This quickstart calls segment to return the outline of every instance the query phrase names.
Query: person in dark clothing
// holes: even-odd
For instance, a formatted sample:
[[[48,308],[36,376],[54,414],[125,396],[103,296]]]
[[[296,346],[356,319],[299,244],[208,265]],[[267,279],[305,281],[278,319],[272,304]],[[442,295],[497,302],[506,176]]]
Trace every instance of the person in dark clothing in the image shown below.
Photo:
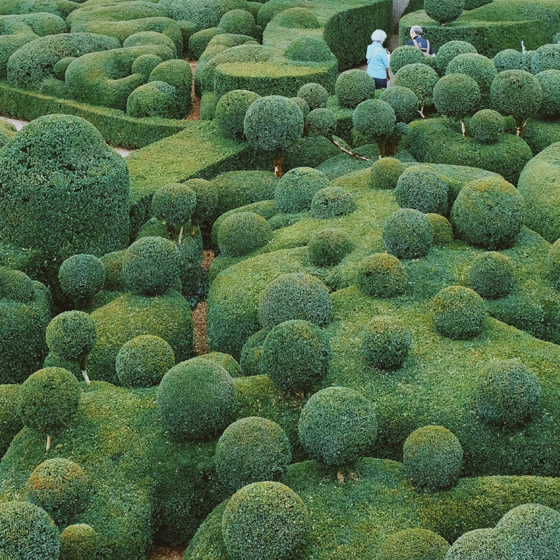
[[[405,44],[408,46],[413,46],[417,48],[421,51],[428,56],[435,56],[431,43],[426,39],[422,37],[423,29],[419,26],[412,26],[410,31],[410,35],[411,39]]]

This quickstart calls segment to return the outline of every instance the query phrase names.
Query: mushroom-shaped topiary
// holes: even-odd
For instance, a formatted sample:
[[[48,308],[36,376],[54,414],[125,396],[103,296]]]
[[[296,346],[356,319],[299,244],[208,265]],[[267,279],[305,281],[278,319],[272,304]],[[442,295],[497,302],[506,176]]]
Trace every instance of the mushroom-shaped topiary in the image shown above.
[[[263,369],[277,387],[287,392],[296,392],[308,390],[316,385],[327,373],[332,353],[329,341],[319,327],[308,321],[300,320],[290,320],[277,325],[269,332],[264,341],[262,353]]]
[[[245,116],[250,105],[260,97],[257,93],[246,90],[233,90],[223,95],[218,102],[215,109],[214,120],[220,130],[226,137],[241,141],[245,139],[244,132],[244,122]]]
[[[123,345],[116,357],[116,372],[120,382],[125,387],[147,387],[158,385],[167,371],[175,365],[175,356],[172,348],[165,340],[157,336],[149,335],[140,335],[130,340]]]
[[[432,68],[422,63],[415,63],[407,65],[399,70],[394,78],[393,85],[405,87],[413,91],[421,105],[420,114],[423,115],[423,107],[433,104],[432,94],[435,86],[439,79],[437,72]]]
[[[218,27],[227,33],[246,35],[252,37],[258,37],[259,34],[255,19],[250,12],[242,9],[232,9],[224,14],[221,18],[218,24]]]
[[[197,178],[188,180],[183,184],[193,190],[196,195],[196,206],[191,217],[192,222],[197,224],[209,222],[216,218],[215,214],[218,203],[218,193],[210,181]]]
[[[86,524],[75,524],[65,528],[60,535],[60,560],[91,560],[96,557],[98,546],[98,539],[97,534],[93,528]]]
[[[342,187],[330,186],[317,192],[312,200],[311,207],[311,215],[317,219],[327,219],[334,218],[350,214],[356,210],[357,205],[352,194]]]
[[[513,267],[511,261],[508,257],[497,252],[487,252],[477,256],[472,263],[469,270],[469,281],[471,288],[484,298],[494,299],[504,297],[510,293],[514,284],[514,278]]]
[[[297,104],[299,108],[300,108],[302,112],[305,120],[310,111],[310,110],[309,106],[305,100],[300,97],[295,96],[297,97],[291,97],[290,100]]]
[[[455,485],[461,472],[463,456],[463,449],[457,437],[450,431],[442,426],[431,425],[419,428],[410,434],[403,445],[403,462],[407,478],[411,478],[414,486],[435,490],[445,489]]]
[[[557,118],[560,114],[560,70],[552,69],[539,72],[535,77],[541,87],[542,93],[541,104],[539,114],[542,117],[550,117]]]
[[[483,109],[474,114],[468,122],[468,131],[473,138],[478,141],[485,144],[496,143],[504,132],[504,120],[501,114],[491,109]]]
[[[399,205],[403,208],[410,208],[418,210],[424,213],[446,214],[448,210],[448,186],[440,177],[436,172],[424,166],[418,165],[414,165],[405,169],[398,179],[395,193],[395,197]]]
[[[226,549],[232,560],[289,560],[297,558],[308,542],[309,534],[309,525],[307,508],[299,496],[288,487],[278,482],[267,481],[253,483],[242,488],[232,496],[225,508],[222,519],[222,533]]]
[[[420,105],[419,99],[413,91],[407,87],[399,86],[394,86],[381,90],[379,99],[388,103],[393,109],[398,122],[408,123],[417,118]],[[413,48],[415,52],[421,52],[417,49]],[[423,58],[425,56],[420,53]]]
[[[87,254],[78,254],[70,257],[63,262],[59,270],[58,275],[60,286],[65,295],[75,302],[80,303],[85,303],[98,292],[103,289],[106,277],[105,268],[102,261],[93,255]]]
[[[44,510],[28,502],[5,502],[0,504],[0,546],[0,558],[8,560],[59,560],[59,532],[54,522]]]
[[[540,46],[533,54],[531,61],[531,71],[534,75],[544,71],[553,70],[560,70],[560,44],[556,43],[557,44],[548,44]]]
[[[299,439],[308,455],[326,466],[341,466],[351,463],[364,456],[368,456],[372,454],[377,435],[377,421],[374,403],[357,391],[343,387],[330,387],[319,391],[310,398],[302,410],[298,425]]]
[[[222,483],[230,490],[234,492],[251,483],[263,481],[276,481],[281,478],[291,460],[291,447],[285,431],[276,423],[267,419],[258,417],[248,417],[236,421],[227,428],[217,442],[214,460],[218,476]]]
[[[268,243],[272,237],[272,231],[270,226],[266,220],[261,216],[252,212],[236,212],[225,218],[221,224],[218,231],[218,245],[221,253],[226,256],[231,257],[237,257],[246,255],[262,247]]]
[[[136,241],[127,249],[123,260],[122,269],[123,277],[130,290],[149,296],[161,295],[176,283],[179,273],[178,261],[179,262],[177,246],[171,241],[160,237],[154,237],[148,236]]]
[[[483,299],[477,293],[470,289],[462,286],[450,286],[441,290],[433,299],[433,322],[435,330],[440,334],[449,338],[461,340],[471,339],[479,335],[483,330],[486,317],[486,311]]]
[[[242,369],[239,363],[229,354],[214,351],[197,357],[201,358],[200,359],[212,361],[212,362],[216,363],[222,367],[229,373],[232,378],[241,377],[243,374]]]
[[[177,183],[170,183],[157,189],[152,198],[152,208],[154,215],[157,219],[165,222],[170,235],[173,239],[184,225],[190,221],[196,206],[197,200],[195,191],[185,184]]]
[[[445,43],[439,48],[436,57],[436,65],[441,74],[445,74],[449,63],[456,57],[463,54],[467,54],[471,53],[476,54],[477,52],[476,48],[470,43],[458,40],[453,40]]]
[[[390,65],[393,74],[395,74],[403,67],[409,64],[418,63],[423,63],[427,64],[425,54],[414,46],[407,45],[396,48],[391,54]]]
[[[525,204],[522,196],[514,186],[501,177],[495,176],[472,181],[464,185],[456,199],[451,211],[451,221],[454,227],[456,235],[469,243],[489,249],[506,248],[512,246],[523,225]]]
[[[408,279],[408,275],[404,266],[399,259],[390,254],[384,253],[377,253],[364,258],[360,263],[357,272],[357,285],[360,291],[366,295],[374,297],[390,298],[403,293],[406,289]]]
[[[11,270],[4,268],[0,268],[0,299],[5,298],[14,302],[25,304],[32,302],[34,295],[34,285],[32,280],[23,272],[16,270]]]
[[[157,391],[157,404],[164,427],[177,437],[182,439],[197,440],[208,439],[219,433],[232,422],[236,409],[235,390],[232,378],[223,367],[211,361],[198,358],[192,358],[173,367],[164,376]]]
[[[308,244],[309,258],[312,264],[319,267],[330,266],[334,266],[340,263],[344,258],[348,254],[354,249],[355,244],[346,232],[343,229],[329,228],[320,231],[312,235]]]
[[[455,541],[445,556],[444,560],[502,560],[511,559],[512,549],[511,544],[494,529],[477,529],[464,534]]]
[[[309,321],[320,326],[324,326],[331,322],[332,308],[332,301],[326,286],[318,278],[306,273],[287,273],[279,276],[269,284],[262,293],[259,302],[259,319],[264,329],[271,329],[276,325],[292,319],[299,319]]]
[[[487,423],[506,424],[513,426],[522,424],[534,415],[538,409],[541,392],[541,387],[536,375],[519,360],[513,359],[494,362],[482,370],[477,381],[476,404],[481,416]]]
[[[306,118],[306,124],[309,136],[324,136],[330,139],[336,130],[337,122],[336,115],[331,110],[324,108],[319,108],[311,111]]]
[[[357,69],[352,69],[341,73],[338,77],[335,86],[335,93],[341,106],[353,109],[364,101],[375,97],[375,82],[365,71]]]
[[[378,553],[376,560],[444,560],[446,554],[449,549],[449,543],[442,537],[436,533],[420,528],[412,528],[398,531],[389,536],[381,546]]]
[[[327,90],[320,84],[316,83],[306,83],[297,91],[297,96],[305,100],[307,103],[311,111],[320,108],[324,108],[326,107],[329,94]]]
[[[391,370],[400,368],[407,356],[412,343],[411,333],[400,319],[388,316],[378,316],[371,320],[364,329],[362,335],[362,346],[366,361],[371,365],[380,369]]]
[[[549,278],[551,282],[555,289],[560,290],[560,238],[552,245],[549,252],[548,261],[548,268]]]
[[[454,239],[452,226],[447,219],[439,214],[431,213],[427,213],[426,215],[433,229],[433,245],[443,245],[451,243]]]
[[[386,189],[391,189],[396,187],[398,179],[406,168],[399,160],[388,157],[375,161],[371,167],[371,172],[369,184],[369,188]]]
[[[463,132],[465,134],[464,118],[475,113],[479,109],[481,98],[480,89],[476,81],[472,78],[464,74],[448,74],[440,79],[435,86],[433,92],[433,96],[434,104],[438,112],[448,117],[461,120]]]
[[[80,401],[81,391],[78,381],[70,371],[61,368],[52,367],[42,369],[34,373],[23,383],[19,397],[19,412],[25,426],[40,432],[47,434],[47,451],[50,447],[50,433],[64,427],[77,410]]]
[[[278,182],[275,190],[274,197],[277,207],[280,212],[291,213],[295,213],[309,210],[314,196],[319,191],[329,186],[329,181],[325,174],[313,168],[305,167],[299,167],[288,171]]]
[[[369,142],[376,141],[378,144],[380,156],[384,156],[386,152],[386,144],[387,138],[393,134],[396,123],[396,117],[393,108],[386,102],[379,99],[369,99],[359,104],[354,111],[352,118],[354,129],[360,134]]]
[[[64,525],[72,515],[83,510],[87,499],[88,488],[86,475],[80,465],[68,459],[59,458],[44,460],[31,474],[27,483],[27,487],[30,501],[45,510],[57,524]]]
[[[497,73],[497,71],[492,60],[482,55],[473,52],[459,55],[453,58],[448,64],[446,70],[446,74],[464,74],[474,79],[477,83],[479,87],[481,96],[481,102],[483,106],[489,104],[489,95],[491,84]]]
[[[443,25],[456,19],[461,15],[465,6],[465,0],[424,0],[424,9],[429,17]]]
[[[402,209],[395,212],[388,217],[383,225],[383,230],[382,235],[385,246],[388,252],[400,259],[411,259],[421,257],[427,255],[433,242],[433,229],[431,224],[426,215],[419,211],[414,209]]]

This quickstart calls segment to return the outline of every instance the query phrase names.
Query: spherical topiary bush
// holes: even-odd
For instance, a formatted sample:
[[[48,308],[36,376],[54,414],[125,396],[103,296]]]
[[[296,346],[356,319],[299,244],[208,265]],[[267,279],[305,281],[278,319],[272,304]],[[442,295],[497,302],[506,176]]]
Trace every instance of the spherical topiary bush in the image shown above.
[[[494,362],[482,370],[478,378],[476,394],[476,405],[483,420],[490,423],[514,425],[522,424],[534,415],[538,409],[541,392],[541,387],[536,375],[519,360],[512,359]]]
[[[388,157],[377,160],[371,167],[371,172],[369,184],[370,188],[387,189],[391,189],[396,187],[398,179],[406,168],[399,160]]]
[[[217,103],[214,116],[214,120],[221,132],[227,137],[240,141],[244,139],[244,121],[246,113],[250,105],[260,97],[257,93],[246,90],[233,90],[223,95]]]
[[[424,213],[431,213],[446,214],[448,210],[448,186],[435,172],[428,168],[421,166],[412,166],[405,169],[398,179],[395,193],[395,197],[399,205],[403,208],[410,208],[418,210]]]
[[[389,536],[381,546],[378,553],[376,560],[444,560],[446,554],[449,549],[449,543],[442,537],[434,532],[419,528],[413,528],[398,531]]]
[[[0,268],[0,298],[5,298],[14,302],[25,304],[32,302],[34,295],[34,285],[32,280],[23,272],[16,270],[11,270],[3,268]]]
[[[413,46],[409,46],[405,45],[397,48],[391,53],[391,59],[390,61],[391,71],[395,74],[403,67],[408,64],[417,63],[426,63],[426,58],[422,51]]]
[[[432,425],[419,428],[410,434],[403,445],[403,462],[407,478],[411,478],[414,486],[437,490],[448,488],[456,484],[462,467],[463,451],[461,444],[454,434],[443,426]]]
[[[163,62],[163,59],[158,56],[154,54],[145,54],[140,56],[133,62],[132,67],[132,74],[138,73],[144,76],[147,81],[151,73],[159,64]]]
[[[326,106],[329,95],[328,91],[320,84],[316,83],[306,83],[297,91],[297,96],[304,99],[307,103],[311,111],[320,108],[325,108]]]
[[[386,102],[379,99],[369,99],[360,103],[353,112],[352,119],[353,125],[356,130],[367,138],[373,140],[389,136],[393,133],[396,122],[396,117],[393,108]]]
[[[97,534],[93,528],[86,524],[75,524],[65,528],[60,535],[60,560],[90,560],[95,559],[98,547],[97,540],[98,542]]]
[[[357,391],[343,387],[330,387],[319,391],[310,398],[302,410],[298,425],[299,439],[307,454],[314,459],[327,466],[340,466],[351,463],[364,456],[371,456],[377,436],[377,421],[374,403]]]
[[[490,177],[469,182],[463,186],[451,210],[451,221],[458,237],[472,244],[490,249],[505,248],[510,247],[514,242],[524,223],[524,212],[525,204],[522,196],[514,186],[501,177]]]
[[[223,367],[211,361],[193,358],[173,367],[164,376],[157,391],[157,405],[163,423],[166,429],[179,438],[193,440],[209,439],[219,433],[233,421],[236,409],[235,391],[232,378]]]
[[[513,49],[506,49],[499,52],[494,56],[493,61],[494,65],[498,72],[502,72],[506,70],[518,69],[523,69],[523,53]]]
[[[465,533],[455,541],[445,556],[445,560],[505,560],[511,558],[512,549],[510,544],[506,539],[501,536],[499,532],[493,529],[479,529]]]
[[[405,87],[413,91],[422,106],[431,104],[433,90],[439,79],[437,72],[432,68],[422,63],[414,63],[405,66],[398,71],[394,78],[393,85]]]
[[[331,110],[324,108],[319,108],[311,111],[306,118],[306,123],[308,130],[308,134],[311,136],[323,136],[330,138],[336,131],[337,122],[336,115]]]
[[[321,26],[315,14],[309,10],[301,7],[296,6],[284,10],[275,17],[275,23],[281,27],[307,29],[316,29]]]
[[[318,63],[327,61],[334,57],[325,41],[322,38],[305,35],[295,38],[289,45],[284,52],[284,56],[288,59],[298,61]]]
[[[464,74],[474,79],[478,84],[480,91],[482,100],[486,101],[490,90],[491,84],[497,73],[497,71],[492,60],[482,55],[470,52],[472,53],[461,54],[452,59],[448,64],[446,70],[446,74]]]
[[[239,363],[229,354],[214,351],[197,357],[202,359],[211,361],[218,364],[222,367],[229,373],[232,378],[241,377],[243,374],[242,369]]]
[[[334,266],[340,263],[344,258],[348,254],[354,249],[355,244],[345,231],[341,229],[329,228],[318,232],[312,235],[308,243],[309,257],[312,264],[319,267],[330,266]]]
[[[266,375],[262,360],[262,353],[264,341],[268,333],[267,329],[261,329],[248,338],[242,349],[239,364],[242,369],[244,376],[262,375]]]
[[[88,314],[80,311],[67,311],[56,316],[49,324],[46,330],[46,339],[49,349],[56,354],[64,359],[75,361],[82,362],[95,345],[96,339],[96,329],[95,324]]]
[[[464,74],[447,74],[440,79],[435,86],[433,92],[434,105],[439,113],[452,118],[463,119],[468,115],[472,114],[479,109],[481,98],[480,89],[476,81],[472,78]]]
[[[345,188],[332,186],[322,189],[316,193],[312,200],[311,207],[311,215],[317,219],[325,219],[334,218],[350,214],[356,210],[357,206],[353,196]]]
[[[175,88],[175,94],[179,108],[178,113],[180,118],[186,117],[190,111],[191,107],[192,73],[190,65],[186,60],[178,59],[170,59],[162,62],[153,69],[149,77],[149,82],[160,81],[169,84]]]
[[[518,126],[521,126],[520,122],[537,113],[540,106],[542,95],[542,89],[537,79],[531,73],[521,70],[507,70],[497,74],[492,83],[490,91],[491,107],[497,111],[504,115],[513,115],[518,122]]]
[[[408,123],[417,118],[420,105],[419,99],[413,91],[407,87],[399,86],[393,86],[389,88],[382,89],[380,94],[379,99],[388,103],[393,109],[398,122]],[[418,49],[414,48],[415,51],[419,52]]]
[[[218,231],[218,245],[221,253],[226,256],[231,257],[237,257],[246,255],[262,247],[268,243],[272,237],[272,231],[270,226],[266,220],[260,215],[250,212],[238,212],[230,215],[223,220]]]
[[[193,190],[196,195],[196,206],[192,214],[191,218],[193,222],[199,224],[205,222],[213,221],[218,203],[218,194],[210,181],[197,178],[188,180],[183,184]]]
[[[552,245],[550,249],[547,263],[548,267],[549,277],[553,286],[558,290],[560,290],[560,238]]]
[[[28,502],[5,502],[0,504],[0,534],[2,538],[0,542],[0,558],[8,560],[59,560],[59,532],[54,522],[44,510]]]
[[[163,81],[153,81],[142,85],[137,88],[129,95],[126,105],[126,112],[129,116],[138,118],[149,117],[176,118],[181,118],[182,114],[181,107],[177,96],[175,87]]]
[[[400,259],[409,259],[418,258],[427,255],[433,242],[433,229],[431,224],[426,215],[419,211],[414,209],[402,209],[395,212],[388,217],[383,225],[382,237],[386,248],[388,252]]]
[[[547,44],[539,47],[534,53],[531,59],[531,72],[534,74],[549,70],[560,70],[560,44]]]
[[[281,96],[274,95],[259,98],[252,103],[247,110],[244,121],[244,134],[251,145],[266,151],[273,151],[287,148],[299,140],[303,132],[304,126],[304,120],[302,111],[293,101]]]
[[[432,213],[427,213],[426,215],[433,229],[433,245],[443,245],[451,243],[454,240],[452,227],[449,221],[443,215]]]
[[[140,335],[130,340],[122,346],[116,358],[116,373],[122,385],[126,387],[147,387],[158,385],[166,372],[175,365],[175,358],[174,353],[170,345],[160,337],[151,335]]]
[[[390,370],[399,368],[404,362],[407,356],[412,343],[411,333],[399,319],[388,316],[378,316],[370,321],[363,330],[362,337],[362,346],[366,361],[371,365],[380,369]]]
[[[283,175],[277,184],[274,195],[275,202],[279,211],[287,213],[295,213],[308,210],[310,209],[313,198],[317,192],[329,186],[329,181],[325,174],[313,168],[305,167],[300,167],[292,169]]]
[[[368,99],[373,99],[375,96],[375,81],[364,71],[356,69],[351,69],[340,74],[335,84],[335,92],[341,106],[353,109],[357,107],[360,103]]]
[[[324,326],[331,322],[332,308],[332,301],[325,285],[318,278],[306,273],[287,273],[279,276],[269,284],[262,293],[259,302],[259,319],[264,329],[271,329],[276,325],[292,319],[299,319],[309,321],[320,326]]]
[[[242,488],[235,493],[226,505],[222,519],[222,533],[226,549],[232,560],[288,560],[298,557],[307,544],[309,536],[309,525],[307,508],[299,496],[288,487],[278,482],[267,481],[253,483]]]
[[[288,98],[297,105],[300,109],[301,110],[304,117],[304,123],[310,111],[309,106],[305,100],[299,97],[290,97],[292,98]]]
[[[504,132],[504,119],[498,112],[490,109],[483,109],[472,116],[468,123],[468,131],[473,138],[481,143],[488,144],[497,142]]]
[[[513,267],[510,259],[498,252],[489,252],[478,255],[474,260],[469,270],[469,281],[471,288],[484,298],[494,299],[503,297],[510,293],[514,284],[514,278]]]
[[[441,290],[433,299],[433,322],[435,330],[440,334],[449,338],[461,340],[473,338],[479,335],[483,330],[486,317],[486,312],[484,301],[474,290],[461,286],[450,286]]]
[[[435,20],[441,24],[444,24],[452,21],[458,18],[462,13],[465,6],[465,0],[424,0],[424,9],[429,17]]]
[[[160,237],[144,237],[135,242],[127,249],[123,260],[122,271],[123,277],[130,290],[149,296],[161,295],[176,283],[179,274],[177,246],[172,242]]]
[[[255,19],[251,13],[242,9],[234,9],[225,13],[221,18],[217,26],[227,33],[240,34],[252,37],[258,37],[258,32]]]
[[[436,57],[436,63],[439,71],[443,74],[446,72],[448,64],[456,57],[463,54],[473,53],[476,54],[477,52],[476,48],[471,44],[467,42],[458,40],[453,40],[445,43],[438,49]]]
[[[385,298],[392,297],[404,293],[407,285],[408,275],[404,266],[395,256],[385,253],[377,253],[364,258],[360,263],[357,272],[357,285],[361,292],[368,296]]]
[[[542,93],[541,104],[539,114],[544,117],[558,117],[560,114],[560,70],[552,69],[537,73],[535,77],[541,86]]]
[[[59,270],[58,277],[62,291],[73,301],[83,301],[89,299],[103,288],[105,281],[105,268],[101,260],[93,255],[85,254],[80,254],[67,258],[62,264]]]
[[[196,206],[197,200],[195,191],[185,184],[177,183],[171,183],[158,188],[155,192],[152,198],[152,210],[156,219],[166,222],[168,228],[175,232],[179,232],[180,228],[189,222]]]
[[[308,321],[300,320],[290,320],[277,325],[268,333],[263,344],[262,357],[264,370],[277,387],[287,392],[305,391],[311,388],[326,375],[332,355],[329,341],[318,326]]]
[[[214,460],[218,476],[222,483],[234,492],[251,483],[263,481],[276,481],[281,478],[291,460],[291,447],[285,431],[276,423],[264,418],[256,417],[248,417],[235,422],[227,428],[217,442]]]
[[[31,474],[27,483],[27,487],[30,501],[43,509],[59,524],[64,524],[70,516],[84,509],[88,491],[87,478],[81,466],[68,459],[60,458],[45,460]]]

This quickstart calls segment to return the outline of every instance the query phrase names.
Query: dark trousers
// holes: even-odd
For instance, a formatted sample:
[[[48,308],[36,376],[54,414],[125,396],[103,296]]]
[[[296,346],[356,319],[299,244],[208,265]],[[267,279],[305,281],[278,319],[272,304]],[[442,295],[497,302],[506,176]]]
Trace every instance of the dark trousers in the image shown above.
[[[387,88],[387,79],[383,79],[373,78],[375,83],[376,89],[383,89]]]

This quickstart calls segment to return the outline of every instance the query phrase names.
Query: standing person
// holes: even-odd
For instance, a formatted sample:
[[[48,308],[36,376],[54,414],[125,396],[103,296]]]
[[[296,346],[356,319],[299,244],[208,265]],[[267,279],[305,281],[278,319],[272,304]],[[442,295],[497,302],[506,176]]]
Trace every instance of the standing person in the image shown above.
[[[413,46],[417,48],[421,51],[427,56],[435,56],[433,49],[430,42],[426,39],[422,37],[423,29],[419,26],[412,26],[410,31],[410,35],[411,39],[405,44],[408,46]]]
[[[383,46],[383,42],[387,39],[387,35],[383,30],[377,29],[372,33],[371,37],[372,43],[368,46],[366,56],[368,66],[367,67],[367,74],[373,78],[377,89],[382,89],[387,87],[387,78],[389,63],[389,54]]]

